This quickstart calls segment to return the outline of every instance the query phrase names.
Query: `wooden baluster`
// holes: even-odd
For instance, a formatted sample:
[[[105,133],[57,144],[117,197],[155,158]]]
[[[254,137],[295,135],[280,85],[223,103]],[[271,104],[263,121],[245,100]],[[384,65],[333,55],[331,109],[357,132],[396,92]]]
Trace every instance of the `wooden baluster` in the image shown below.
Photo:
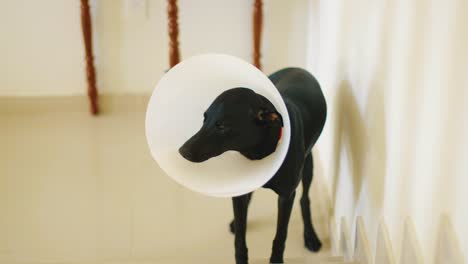
[[[254,48],[253,55],[253,61],[254,65],[258,68],[261,69],[261,61],[260,63],[261,55],[261,38],[263,22],[263,5],[262,0],[255,0],[254,4],[253,21],[253,44]]]
[[[168,11],[168,19],[169,43],[169,62],[171,68],[177,64],[178,64],[180,60],[180,56],[178,38],[179,31],[178,26],[178,13],[177,0],[168,0],[167,13]]]
[[[87,80],[87,91],[90,102],[90,107],[92,115],[97,115],[99,111],[98,102],[98,96],[96,84],[96,76],[93,58],[92,37],[92,25],[90,13],[90,9],[88,0],[81,0],[81,20],[85,51],[86,70]]]

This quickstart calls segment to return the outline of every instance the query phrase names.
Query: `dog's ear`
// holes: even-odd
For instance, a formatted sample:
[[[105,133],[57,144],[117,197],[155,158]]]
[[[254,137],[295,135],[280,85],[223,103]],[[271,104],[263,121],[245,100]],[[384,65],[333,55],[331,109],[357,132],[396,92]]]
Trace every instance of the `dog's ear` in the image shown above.
[[[283,122],[281,114],[280,114],[275,110],[273,110],[261,109],[257,111],[255,119],[258,124],[267,125],[272,125],[276,124],[281,126],[282,127],[283,126]]]

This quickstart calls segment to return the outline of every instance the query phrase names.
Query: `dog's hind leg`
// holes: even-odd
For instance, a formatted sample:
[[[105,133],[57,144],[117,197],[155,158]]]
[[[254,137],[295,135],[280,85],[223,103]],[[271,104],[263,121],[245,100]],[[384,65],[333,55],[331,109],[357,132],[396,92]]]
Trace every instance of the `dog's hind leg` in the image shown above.
[[[303,191],[302,196],[300,201],[303,220],[304,226],[304,235],[305,247],[311,251],[315,252],[319,251],[322,245],[313,227],[310,208],[309,191],[312,182],[313,176],[313,160],[312,153],[309,153],[306,158],[304,164],[302,181]]]
[[[288,196],[278,196],[278,208],[277,227],[276,234],[273,243],[272,249],[272,253],[270,259],[270,263],[283,263],[283,256],[285,248],[285,243],[287,236],[288,226],[292,208],[295,196],[295,191]]]
[[[234,218],[230,223],[230,225],[229,223],[230,232],[234,234],[235,232],[235,227]],[[251,199],[253,192],[246,194],[247,196],[247,209],[248,211],[248,207],[250,204]]]
[[[232,198],[233,204],[234,217],[235,229],[236,230],[235,235],[235,254],[236,264],[248,264],[248,250],[246,244],[246,231],[247,213],[247,209],[249,201],[249,194],[248,194]]]

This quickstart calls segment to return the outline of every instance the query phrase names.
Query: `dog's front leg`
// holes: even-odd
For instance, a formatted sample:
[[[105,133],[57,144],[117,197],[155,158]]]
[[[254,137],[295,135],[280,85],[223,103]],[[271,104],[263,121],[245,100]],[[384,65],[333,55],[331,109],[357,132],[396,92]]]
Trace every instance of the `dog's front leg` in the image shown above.
[[[248,264],[248,250],[246,244],[246,233],[247,211],[249,199],[249,194],[236,197],[232,197],[234,214],[235,236],[235,252],[236,264]]]
[[[287,237],[288,225],[295,196],[295,191],[288,196],[278,196],[278,209],[277,228],[275,238],[273,242],[272,252],[270,259],[270,263],[283,263],[283,256],[285,248],[285,242]]]

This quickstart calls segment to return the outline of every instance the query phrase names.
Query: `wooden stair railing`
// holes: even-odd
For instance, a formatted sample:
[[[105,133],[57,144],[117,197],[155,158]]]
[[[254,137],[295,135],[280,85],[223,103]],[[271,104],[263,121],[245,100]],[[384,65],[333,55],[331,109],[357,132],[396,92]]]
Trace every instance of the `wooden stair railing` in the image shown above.
[[[170,68],[171,68],[180,62],[180,56],[178,36],[179,35],[178,20],[178,11],[177,0],[168,0],[167,3],[168,25],[169,41],[169,64]],[[253,17],[253,63],[257,68],[261,69],[261,39],[263,23],[263,0],[255,0],[254,4]]]
[[[87,0],[81,0],[81,17],[82,29],[85,51],[86,72],[87,80],[87,92],[90,102],[90,110],[93,115],[97,115],[99,112],[98,100],[98,96],[96,84],[96,73],[94,64],[92,42],[92,24],[90,12],[89,1]]]
[[[169,64],[171,68],[180,62],[180,55],[178,37],[179,32],[178,25],[178,11],[177,0],[168,0],[167,3],[168,22],[169,44]]]
[[[263,22],[263,5],[262,0],[255,0],[254,4],[253,21],[253,63],[257,68],[261,70],[261,38]]]

